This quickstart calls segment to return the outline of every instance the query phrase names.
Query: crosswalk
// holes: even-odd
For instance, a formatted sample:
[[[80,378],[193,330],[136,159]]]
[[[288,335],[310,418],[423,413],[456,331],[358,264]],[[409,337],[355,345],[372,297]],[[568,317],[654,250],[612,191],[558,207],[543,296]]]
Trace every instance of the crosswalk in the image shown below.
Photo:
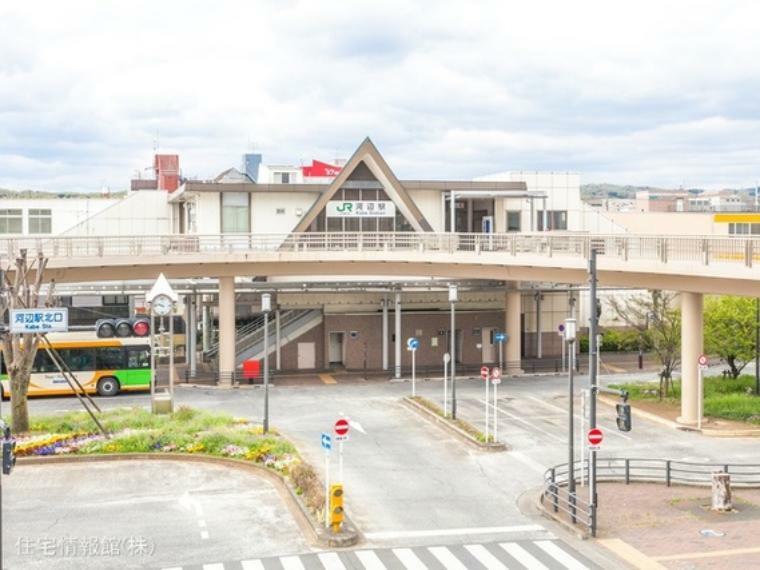
[[[314,553],[166,568],[161,570],[484,570],[560,570],[582,570],[598,568],[595,564],[556,539],[545,539],[473,544],[425,546],[373,549],[363,549]]]

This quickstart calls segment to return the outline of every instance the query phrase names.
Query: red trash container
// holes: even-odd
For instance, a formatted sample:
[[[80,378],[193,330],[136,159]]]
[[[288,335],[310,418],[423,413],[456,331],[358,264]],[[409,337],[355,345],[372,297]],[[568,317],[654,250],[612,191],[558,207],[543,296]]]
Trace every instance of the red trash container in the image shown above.
[[[252,381],[260,377],[261,373],[261,361],[258,359],[248,359],[243,361],[243,378],[247,380]]]

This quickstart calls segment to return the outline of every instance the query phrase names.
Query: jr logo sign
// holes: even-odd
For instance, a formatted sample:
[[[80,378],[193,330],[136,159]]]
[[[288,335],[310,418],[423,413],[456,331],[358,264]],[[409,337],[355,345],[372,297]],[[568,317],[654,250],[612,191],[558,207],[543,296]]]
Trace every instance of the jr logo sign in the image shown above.
[[[394,217],[396,212],[395,205],[392,201],[331,201],[327,203],[326,212],[327,217]]]

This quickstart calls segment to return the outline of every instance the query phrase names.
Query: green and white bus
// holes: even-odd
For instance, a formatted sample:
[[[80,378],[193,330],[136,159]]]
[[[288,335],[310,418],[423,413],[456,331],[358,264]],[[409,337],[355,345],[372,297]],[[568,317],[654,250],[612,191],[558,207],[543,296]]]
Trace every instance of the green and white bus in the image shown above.
[[[49,338],[53,347],[66,363],[86,392],[103,396],[114,396],[123,391],[141,391],[150,390],[151,373],[150,364],[150,346],[147,338],[111,338],[107,339],[87,338],[87,333],[62,333],[55,335],[50,333]],[[73,394],[72,390],[44,348],[40,346],[35,358],[30,381],[29,396],[61,395]],[[11,392],[4,362],[0,371],[0,384],[3,398],[7,398]]]

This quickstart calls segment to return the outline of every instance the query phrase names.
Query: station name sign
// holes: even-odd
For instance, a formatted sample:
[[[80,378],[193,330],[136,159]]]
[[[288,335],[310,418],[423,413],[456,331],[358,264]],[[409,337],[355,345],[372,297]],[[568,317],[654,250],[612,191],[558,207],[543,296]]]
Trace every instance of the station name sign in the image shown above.
[[[68,331],[68,308],[41,308],[39,309],[12,309],[10,312],[10,333],[33,333],[64,332]]]
[[[328,201],[326,209],[326,216],[336,218],[375,217],[395,217],[395,204],[391,201]]]

